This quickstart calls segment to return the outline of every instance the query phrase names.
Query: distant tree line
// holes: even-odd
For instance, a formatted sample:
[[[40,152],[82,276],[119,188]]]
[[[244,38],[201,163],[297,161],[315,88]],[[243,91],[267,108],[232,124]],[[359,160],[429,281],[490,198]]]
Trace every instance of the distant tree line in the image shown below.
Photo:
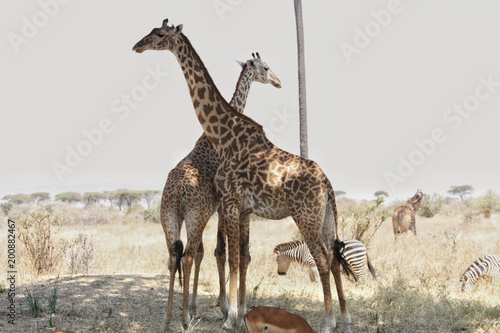
[[[124,189],[120,189],[115,191],[93,192],[85,192],[83,195],[77,192],[64,192],[55,195],[54,201],[64,202],[70,204],[76,204],[83,203],[87,207],[91,207],[99,204],[105,202],[122,210],[122,208],[131,208],[133,205],[144,201],[149,209],[155,198],[159,197],[161,191],[157,190],[144,190],[140,191]],[[51,202],[51,195],[47,192],[37,192],[29,195],[23,194],[6,195],[1,199],[7,201],[0,204],[0,207],[6,215],[14,205],[29,204],[33,203],[37,201],[42,202]]]

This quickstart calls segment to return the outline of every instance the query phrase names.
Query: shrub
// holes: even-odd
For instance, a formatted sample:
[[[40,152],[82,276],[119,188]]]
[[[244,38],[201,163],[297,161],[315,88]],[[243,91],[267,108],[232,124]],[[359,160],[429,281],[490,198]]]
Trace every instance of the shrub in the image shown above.
[[[467,199],[463,202],[464,204],[462,210],[462,215],[465,223],[474,223],[479,221],[480,216],[481,212],[481,208],[479,206],[477,201],[471,199]]]
[[[160,200],[155,200],[151,207],[147,209],[143,212],[144,220],[147,221],[155,223],[160,223],[160,208],[161,204]]]
[[[389,210],[385,207],[381,206],[384,201],[382,196],[380,197],[373,203],[365,201],[359,202],[352,200],[340,200],[339,206],[339,211],[342,216],[340,220],[340,227],[344,236],[344,239],[355,239],[360,241],[367,246],[386,218],[390,216]],[[345,230],[348,224],[352,227],[347,238],[345,235]]]
[[[24,244],[29,260],[36,275],[39,275],[53,272],[56,265],[59,261],[67,245],[65,241],[55,238],[52,231],[49,213],[40,205],[41,210],[30,213],[28,217],[19,219],[19,241]]]
[[[5,202],[0,204],[0,207],[3,213],[7,216],[9,215],[9,213],[13,206],[13,204],[9,202]]]
[[[437,214],[441,209],[443,205],[443,198],[439,194],[435,193],[431,195],[426,195],[423,200],[419,210],[419,214],[427,218],[430,218]]]
[[[70,246],[65,250],[66,263],[68,271],[71,275],[78,274],[88,274],[92,273],[96,265],[96,245],[95,238],[82,233],[72,241]]]

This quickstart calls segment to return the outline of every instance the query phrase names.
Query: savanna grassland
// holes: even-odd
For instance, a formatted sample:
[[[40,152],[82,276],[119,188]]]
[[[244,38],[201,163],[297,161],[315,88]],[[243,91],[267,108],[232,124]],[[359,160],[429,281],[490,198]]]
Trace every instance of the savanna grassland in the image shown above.
[[[18,313],[15,327],[7,323],[7,290],[0,293],[0,332],[51,332],[56,329],[80,332],[161,332],[167,298],[166,288],[169,278],[166,267],[167,253],[163,231],[160,225],[137,218],[138,214],[110,213],[111,208],[96,207],[84,216],[75,207],[50,213],[62,226],[52,222],[50,240],[55,244],[52,250],[66,249],[52,264],[51,271],[38,274],[31,264],[26,248],[19,240],[16,246],[17,279],[15,299]],[[378,279],[374,280],[368,274],[364,283],[353,283],[344,279],[344,287],[353,324],[352,332],[500,332],[500,281],[480,281],[472,294],[460,293],[459,277],[476,258],[489,253],[500,254],[500,214],[494,213],[488,218],[481,216],[466,224],[462,215],[447,211],[429,218],[417,216],[417,237],[407,233],[394,242],[391,218],[387,216],[367,244],[370,258],[377,272]],[[249,307],[263,305],[279,307],[299,315],[306,319],[317,332],[324,323],[324,308],[319,284],[311,283],[306,269],[293,265],[286,276],[278,276],[273,250],[274,245],[299,237],[293,220],[272,221],[255,219],[251,225],[250,251],[252,258],[248,273],[247,298]],[[216,263],[213,255],[217,223],[215,216],[210,221],[204,234],[205,255],[200,276],[199,303],[201,317],[193,320],[188,331],[181,328],[181,287],[175,283],[173,332],[220,332],[224,320],[217,305],[218,288]],[[0,245],[1,269],[6,273],[7,243],[7,225],[2,223]],[[345,238],[351,238],[351,220],[345,218],[341,234]],[[80,223],[88,220],[88,216],[106,216],[105,223]],[[334,308],[338,323],[340,319],[338,303],[334,296]],[[70,213],[78,218],[55,218]],[[346,203],[339,199],[340,208],[346,210]],[[2,280],[2,289],[8,289],[7,281]],[[72,256],[73,268],[67,265]],[[23,230],[18,224],[17,234]],[[72,243],[73,252],[67,252]]]

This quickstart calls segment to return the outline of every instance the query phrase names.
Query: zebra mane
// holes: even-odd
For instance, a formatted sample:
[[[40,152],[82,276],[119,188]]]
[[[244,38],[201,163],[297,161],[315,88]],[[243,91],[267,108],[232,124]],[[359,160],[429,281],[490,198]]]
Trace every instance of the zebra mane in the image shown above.
[[[304,240],[296,240],[284,243],[283,243],[276,245],[274,249],[274,253],[278,254],[280,252],[292,249],[302,245],[304,245],[306,244]]]

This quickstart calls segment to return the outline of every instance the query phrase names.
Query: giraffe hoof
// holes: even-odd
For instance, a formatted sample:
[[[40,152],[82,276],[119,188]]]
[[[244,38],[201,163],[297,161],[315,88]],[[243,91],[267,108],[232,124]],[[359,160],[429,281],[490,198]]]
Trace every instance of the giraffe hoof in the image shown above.
[[[232,322],[228,319],[224,324],[222,328],[225,331],[233,331],[233,326]]]

